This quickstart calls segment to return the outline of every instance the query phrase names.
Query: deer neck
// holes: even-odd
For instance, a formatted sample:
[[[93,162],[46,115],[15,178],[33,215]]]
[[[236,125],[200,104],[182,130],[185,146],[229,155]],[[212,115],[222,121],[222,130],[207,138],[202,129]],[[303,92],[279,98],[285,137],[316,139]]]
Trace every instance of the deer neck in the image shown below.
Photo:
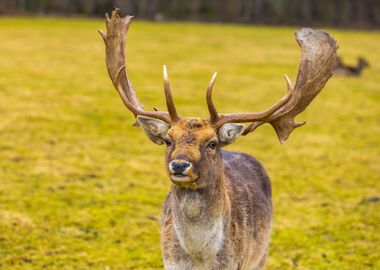
[[[174,229],[180,244],[187,254],[191,255],[195,258],[206,256],[211,257],[215,256],[222,247],[226,232],[225,229],[226,220],[229,216],[228,198],[224,184],[224,172],[215,179],[208,179],[212,184],[205,188],[193,190],[173,187],[172,192],[172,198],[171,205],[173,217]]]
[[[222,173],[217,179],[209,179],[208,181],[215,183],[204,188],[196,189],[178,188],[180,187],[173,186],[172,191],[173,196],[172,203],[173,209],[175,216],[184,221],[195,223],[207,219],[211,219],[219,217],[225,213],[226,207],[226,193],[224,185],[224,177]]]

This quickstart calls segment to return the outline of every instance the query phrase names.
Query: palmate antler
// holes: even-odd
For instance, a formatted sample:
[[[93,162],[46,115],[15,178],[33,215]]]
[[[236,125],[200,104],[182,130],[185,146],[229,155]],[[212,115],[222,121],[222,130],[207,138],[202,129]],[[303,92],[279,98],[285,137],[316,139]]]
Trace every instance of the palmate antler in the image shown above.
[[[210,122],[217,130],[223,125],[227,123],[235,123],[252,122],[244,131],[243,136],[255,130],[259,126],[265,123],[270,123],[274,128],[282,144],[296,127],[303,125],[305,122],[297,123],[293,120],[298,114],[302,112],[319,93],[333,73],[333,69],[336,56],[337,44],[333,37],[323,30],[315,30],[304,28],[296,32],[296,39],[301,48],[301,59],[295,86],[292,85],[288,77],[285,75],[288,89],[287,94],[267,110],[257,113],[247,113],[219,114],[212,100],[212,91],[216,76],[216,72],[210,81],[206,96],[208,108],[210,113]],[[172,97],[170,89],[166,67],[163,68],[164,78],[164,87],[168,112],[158,111],[145,111],[142,105],[139,101],[126,71],[125,60],[125,42],[129,26],[131,22],[132,16],[128,16],[120,18],[117,8],[112,13],[111,19],[106,13],[106,19],[107,33],[98,30],[104,40],[106,47],[106,64],[109,75],[123,102],[130,111],[136,116],[140,115],[159,119],[169,123],[177,122],[180,118],[176,110]]]
[[[306,123],[304,122],[295,123],[294,118],[305,109],[318,94],[332,75],[336,56],[337,44],[334,38],[326,32],[322,30],[313,30],[308,28],[304,28],[296,32],[296,39],[301,48],[301,59],[295,86],[293,87],[288,77],[285,75],[288,88],[288,94],[266,111],[258,113],[218,114],[211,97],[213,84],[215,80],[216,74],[211,79],[207,92],[207,102],[210,114],[210,120],[217,129],[224,124],[233,122],[235,123],[252,122],[244,131],[243,136],[255,130],[259,126],[265,123],[270,123],[274,128],[281,143],[284,143],[294,129]]]
[[[126,71],[125,54],[125,44],[128,31],[133,16],[128,16],[121,18],[118,13],[120,11],[116,8],[112,13],[111,18],[106,14],[106,21],[107,33],[105,33],[100,29],[99,32],[105,42],[106,48],[106,65],[109,75],[125,106],[136,116],[140,115],[154,118],[162,120],[168,123],[179,121],[179,116],[177,113],[172,97],[170,89],[166,67],[164,65],[164,87],[168,112],[158,111],[145,111],[142,104],[138,100],[136,93]]]

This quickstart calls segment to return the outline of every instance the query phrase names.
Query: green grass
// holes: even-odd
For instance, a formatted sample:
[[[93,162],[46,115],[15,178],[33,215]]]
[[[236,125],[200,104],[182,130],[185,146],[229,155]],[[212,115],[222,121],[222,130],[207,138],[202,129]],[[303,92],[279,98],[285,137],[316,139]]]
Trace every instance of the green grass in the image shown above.
[[[104,45],[96,30],[104,27],[103,21],[85,20],[2,18],[0,22],[0,207],[0,269],[162,269],[159,239],[159,223],[161,207],[170,184],[164,172],[164,148],[152,144],[139,129],[131,127],[132,116],[123,106],[111,84],[104,65]],[[272,128],[266,125],[228,148],[253,154],[263,163],[272,179],[275,216],[267,269],[380,269],[380,203],[372,198],[380,197],[380,69],[379,32],[366,32],[330,30],[340,44],[339,54],[352,63],[359,54],[367,58],[371,65],[361,78],[332,78],[325,88],[299,120],[307,120],[307,125],[295,131],[285,145],[280,145]],[[294,28],[288,28],[190,24],[157,24],[136,21],[131,27],[127,48],[131,78],[146,108],[165,108],[161,72],[163,63],[168,65],[174,97],[182,115],[206,116],[205,89],[213,71],[219,71],[215,94],[216,105],[222,112],[255,111],[264,109],[280,98],[287,90],[282,75],[286,73],[295,80],[300,52],[294,38]]]

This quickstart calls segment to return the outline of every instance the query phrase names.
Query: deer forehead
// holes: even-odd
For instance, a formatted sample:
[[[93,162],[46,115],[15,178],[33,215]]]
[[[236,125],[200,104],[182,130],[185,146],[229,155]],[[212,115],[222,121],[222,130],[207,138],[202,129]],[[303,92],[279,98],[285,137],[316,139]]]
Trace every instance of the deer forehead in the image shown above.
[[[185,118],[172,125],[168,132],[168,134],[172,139],[174,141],[178,144],[193,145],[197,145],[210,139],[216,137],[216,133],[214,129],[207,120],[200,118]]]
[[[178,121],[169,129],[168,134],[175,143],[175,148],[171,155],[172,158],[176,158],[180,155],[184,155],[188,158],[194,161],[199,161],[201,157],[200,145],[205,142],[216,136],[216,133],[214,129],[207,120],[199,118],[186,118]]]

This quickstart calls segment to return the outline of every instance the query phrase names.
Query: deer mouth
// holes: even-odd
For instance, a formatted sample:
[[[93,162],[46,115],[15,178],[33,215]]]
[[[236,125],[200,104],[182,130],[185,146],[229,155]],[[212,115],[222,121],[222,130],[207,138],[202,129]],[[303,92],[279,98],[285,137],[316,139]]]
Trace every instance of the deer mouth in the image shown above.
[[[188,175],[187,175],[180,173],[173,173],[175,174],[171,174],[170,177],[171,180],[176,183],[176,182],[178,183],[191,182],[194,180]]]

